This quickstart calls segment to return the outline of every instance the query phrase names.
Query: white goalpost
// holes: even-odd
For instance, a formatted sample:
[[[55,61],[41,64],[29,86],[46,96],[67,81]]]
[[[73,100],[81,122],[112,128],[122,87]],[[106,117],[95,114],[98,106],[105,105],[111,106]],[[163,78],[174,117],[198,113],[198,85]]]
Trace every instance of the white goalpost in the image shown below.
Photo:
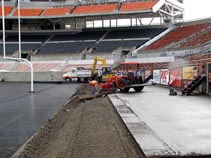
[[[3,58],[6,60],[11,60],[21,62],[25,62],[29,65],[31,72],[31,88],[29,92],[32,93],[34,92],[34,85],[33,85],[34,83],[33,78],[34,78],[33,76],[34,72],[32,63],[26,59],[21,58],[21,34],[20,27],[21,29],[20,24],[20,0],[18,0],[18,24],[19,40],[19,53],[18,58],[14,58],[8,57],[6,56],[5,41],[5,19],[4,4],[4,0],[2,0],[2,26],[3,40],[2,39],[3,46]]]

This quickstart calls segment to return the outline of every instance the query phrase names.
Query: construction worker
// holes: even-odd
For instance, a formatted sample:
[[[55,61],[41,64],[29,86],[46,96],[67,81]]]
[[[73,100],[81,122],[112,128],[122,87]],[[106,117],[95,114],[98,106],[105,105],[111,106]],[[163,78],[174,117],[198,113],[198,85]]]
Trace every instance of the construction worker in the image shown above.
[[[92,90],[93,94],[96,94],[97,90],[97,86],[98,84],[96,80],[91,80],[93,81],[89,81],[89,85],[92,86]]]

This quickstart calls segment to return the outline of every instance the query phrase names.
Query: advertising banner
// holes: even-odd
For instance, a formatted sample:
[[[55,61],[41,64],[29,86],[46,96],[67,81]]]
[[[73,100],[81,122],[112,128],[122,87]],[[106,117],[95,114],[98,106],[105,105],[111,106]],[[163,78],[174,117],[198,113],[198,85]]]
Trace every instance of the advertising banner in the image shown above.
[[[170,78],[169,85],[175,87],[180,87],[181,89],[182,85],[182,68],[178,68],[176,69],[170,70]]]
[[[186,80],[191,80],[195,79],[195,76],[196,78],[198,74],[197,69],[197,67],[195,66],[189,66],[187,67],[183,67],[183,76],[182,74],[183,77],[182,78]]]
[[[156,83],[160,84],[160,70],[153,70],[153,82]]]
[[[169,83],[169,70],[167,69],[161,69],[160,72],[161,84],[168,85]]]
[[[149,77],[151,75],[151,71],[149,70],[145,70],[145,76],[144,74],[145,78],[145,79]]]
[[[208,93],[211,94],[211,63],[209,63],[207,67],[208,67],[208,72],[207,70],[208,74],[207,76],[208,86]]]

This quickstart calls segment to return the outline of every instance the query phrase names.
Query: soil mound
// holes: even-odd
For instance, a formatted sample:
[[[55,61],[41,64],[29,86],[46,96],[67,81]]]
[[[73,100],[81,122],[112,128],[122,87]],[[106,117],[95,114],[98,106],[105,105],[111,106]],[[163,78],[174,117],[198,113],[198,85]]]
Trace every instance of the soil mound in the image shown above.
[[[67,104],[62,107],[42,128],[38,130],[36,134],[30,139],[19,156],[19,158],[113,158],[111,157],[120,158],[135,158],[144,157],[139,147],[136,143],[128,130],[124,124],[107,96],[95,98],[88,100],[81,100],[80,97],[82,95],[92,95],[92,88],[87,84],[83,84],[77,89],[76,93],[72,97]]]

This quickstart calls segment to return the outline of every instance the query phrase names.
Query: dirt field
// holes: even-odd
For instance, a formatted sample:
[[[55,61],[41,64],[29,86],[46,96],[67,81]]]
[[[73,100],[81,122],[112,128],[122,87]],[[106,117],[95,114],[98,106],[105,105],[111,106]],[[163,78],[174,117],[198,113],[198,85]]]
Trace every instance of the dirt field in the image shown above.
[[[51,119],[48,122],[44,127],[39,130],[37,134],[33,138],[27,145],[24,150],[19,157],[22,158],[89,158],[140,158],[144,157],[140,149],[123,123],[121,119],[112,105],[107,96],[84,101],[80,100],[78,96],[83,96],[91,93],[91,88],[84,83],[78,90],[71,100],[67,105],[63,106],[61,110]]]

